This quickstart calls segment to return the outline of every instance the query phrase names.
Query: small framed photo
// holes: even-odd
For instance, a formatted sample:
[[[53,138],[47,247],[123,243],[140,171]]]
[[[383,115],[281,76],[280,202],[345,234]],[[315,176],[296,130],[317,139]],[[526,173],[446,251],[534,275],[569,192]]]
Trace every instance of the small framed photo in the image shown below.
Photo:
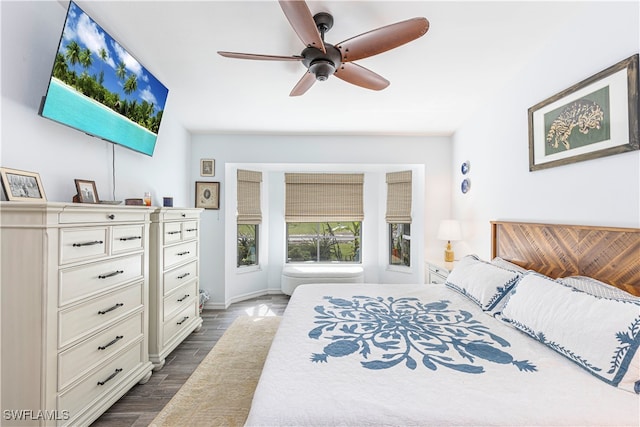
[[[220,191],[220,182],[208,182],[196,181],[195,208],[214,209],[219,209]]]
[[[200,175],[203,176],[213,177],[215,174],[215,160],[213,159],[201,159],[200,164]]]
[[[99,203],[99,199],[95,183],[94,181],[75,179],[75,183],[77,190],[78,199],[80,203]]]
[[[24,171],[6,168],[0,168],[1,181],[7,197],[7,200],[12,201],[46,202],[44,190],[38,173]]]

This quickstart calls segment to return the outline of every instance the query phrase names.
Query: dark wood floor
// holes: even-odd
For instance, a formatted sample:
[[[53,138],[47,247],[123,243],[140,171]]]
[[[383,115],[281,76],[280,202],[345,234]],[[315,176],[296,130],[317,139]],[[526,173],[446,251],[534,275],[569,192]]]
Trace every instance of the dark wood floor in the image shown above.
[[[134,387],[99,418],[93,423],[92,427],[147,427],[158,413],[180,388],[226,330],[237,317],[243,315],[257,316],[276,315],[282,315],[290,297],[285,295],[269,295],[233,304],[226,310],[202,310],[203,326],[198,332],[194,332],[186,339],[167,357],[165,365],[160,371],[154,371],[147,384],[139,384]]]

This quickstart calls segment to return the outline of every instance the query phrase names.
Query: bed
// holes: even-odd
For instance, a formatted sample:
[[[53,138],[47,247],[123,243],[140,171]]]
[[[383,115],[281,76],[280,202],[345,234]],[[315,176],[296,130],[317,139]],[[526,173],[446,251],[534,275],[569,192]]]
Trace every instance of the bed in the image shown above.
[[[380,425],[467,426],[640,426],[640,318],[640,229],[631,229],[503,222],[492,222],[492,260],[483,260],[470,254],[457,263],[444,285],[352,284],[315,284],[296,287],[276,334],[257,387],[246,426],[376,426]]]

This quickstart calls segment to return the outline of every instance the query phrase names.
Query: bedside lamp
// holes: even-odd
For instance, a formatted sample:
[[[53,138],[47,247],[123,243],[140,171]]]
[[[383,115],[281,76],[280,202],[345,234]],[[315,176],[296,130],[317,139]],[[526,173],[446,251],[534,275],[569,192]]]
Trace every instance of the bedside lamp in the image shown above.
[[[454,262],[454,253],[451,246],[451,241],[461,240],[461,229],[459,221],[455,220],[442,220],[439,226],[438,234],[437,235],[437,239],[442,240],[447,240],[447,245],[445,251],[445,256],[444,258],[445,262]]]

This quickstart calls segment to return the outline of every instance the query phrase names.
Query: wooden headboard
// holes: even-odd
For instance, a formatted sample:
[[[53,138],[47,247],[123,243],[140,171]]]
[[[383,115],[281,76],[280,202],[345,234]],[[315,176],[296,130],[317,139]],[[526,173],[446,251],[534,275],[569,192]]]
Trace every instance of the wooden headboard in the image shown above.
[[[587,276],[615,286],[632,294],[640,296],[640,228],[622,228],[552,224],[492,221],[492,258],[498,256],[528,269],[536,271],[553,278],[575,275]]]

